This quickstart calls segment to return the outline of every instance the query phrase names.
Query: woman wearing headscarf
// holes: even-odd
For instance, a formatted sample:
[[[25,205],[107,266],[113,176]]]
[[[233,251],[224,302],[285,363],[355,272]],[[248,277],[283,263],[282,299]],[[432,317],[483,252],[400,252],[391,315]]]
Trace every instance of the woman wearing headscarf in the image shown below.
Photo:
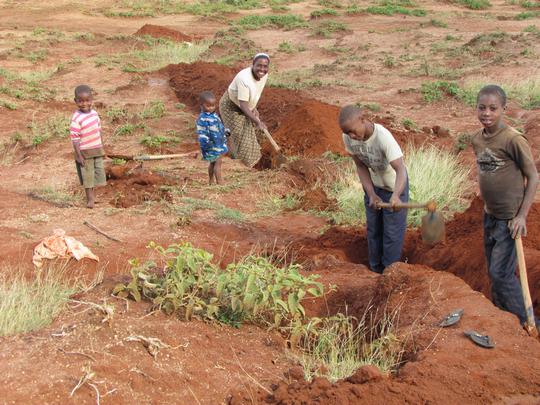
[[[259,53],[253,58],[251,66],[240,71],[235,77],[223,95],[219,104],[221,117],[225,125],[231,132],[229,140],[229,150],[232,158],[239,159],[248,167],[254,166],[261,157],[260,145],[258,140],[260,132],[267,129],[256,108],[267,80],[270,60],[269,56],[264,53]]]

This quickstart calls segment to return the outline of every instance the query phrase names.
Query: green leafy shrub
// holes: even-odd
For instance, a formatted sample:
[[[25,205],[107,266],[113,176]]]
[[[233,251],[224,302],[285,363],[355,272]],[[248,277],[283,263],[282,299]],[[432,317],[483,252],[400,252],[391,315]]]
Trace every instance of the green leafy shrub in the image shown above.
[[[293,322],[299,323],[305,316],[305,311],[301,303],[306,297],[320,297],[323,293],[323,285],[315,280],[319,277],[315,275],[305,277],[299,273],[300,266],[292,265],[277,267],[266,258],[248,255],[242,262],[229,264],[224,272],[212,262],[212,254],[204,250],[195,248],[188,243],[181,245],[171,245],[166,249],[151,242],[150,246],[166,261],[163,269],[150,261],[142,264],[136,259],[130,261],[132,280],[126,284],[118,284],[112,293],[122,297],[130,297],[138,301],[145,299],[151,300],[154,305],[168,314],[178,314],[188,320],[194,317],[212,320],[234,319],[236,324],[247,321],[277,327],[288,326]]]

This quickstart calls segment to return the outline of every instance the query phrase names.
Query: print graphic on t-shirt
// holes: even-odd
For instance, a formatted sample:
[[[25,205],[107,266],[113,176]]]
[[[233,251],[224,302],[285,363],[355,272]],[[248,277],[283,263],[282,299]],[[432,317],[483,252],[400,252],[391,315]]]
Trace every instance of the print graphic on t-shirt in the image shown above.
[[[504,166],[504,161],[500,158],[498,158],[492,150],[487,148],[477,155],[477,161],[480,171],[485,172],[494,172],[500,167]]]
[[[385,156],[383,152],[380,148],[375,148],[364,143],[360,144],[351,144],[350,147],[354,155],[358,156],[365,165],[373,170],[378,171],[384,171],[388,165],[388,161]]]

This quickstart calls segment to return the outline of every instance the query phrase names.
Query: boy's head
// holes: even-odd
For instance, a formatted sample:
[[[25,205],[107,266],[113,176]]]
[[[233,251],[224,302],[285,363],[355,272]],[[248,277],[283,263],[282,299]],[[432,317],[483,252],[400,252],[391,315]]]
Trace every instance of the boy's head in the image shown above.
[[[500,86],[494,85],[487,85],[480,90],[477,96],[477,114],[479,120],[486,129],[496,129],[500,127],[504,116],[504,112],[506,108],[506,94]]]
[[[80,111],[85,113],[90,112],[92,108],[93,100],[92,89],[87,85],[80,85],[75,88],[74,95],[75,96],[74,100],[76,104]]]
[[[361,108],[355,105],[347,105],[341,109],[339,116],[339,124],[343,132],[353,139],[362,141],[366,139],[367,132],[366,129],[366,121],[363,116],[363,113]]]
[[[201,103],[201,108],[204,112],[211,113],[215,112],[216,108],[216,99],[214,95],[211,91],[204,91],[199,95],[200,105]]]

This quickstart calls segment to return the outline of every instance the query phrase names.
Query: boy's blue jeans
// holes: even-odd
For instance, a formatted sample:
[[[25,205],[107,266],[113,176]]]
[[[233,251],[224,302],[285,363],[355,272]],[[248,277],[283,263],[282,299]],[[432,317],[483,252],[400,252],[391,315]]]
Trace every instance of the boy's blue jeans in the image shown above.
[[[403,209],[394,212],[387,209],[375,209],[369,207],[369,197],[365,193],[364,200],[366,211],[367,234],[369,266],[372,271],[382,274],[386,267],[395,262],[400,261],[405,234],[407,226],[407,210]],[[389,202],[392,192],[386,190],[378,187],[374,187],[376,194],[385,202]],[[407,182],[404,191],[400,196],[401,202],[408,202],[409,198],[409,183]]]
[[[484,212],[484,244],[488,267],[488,272],[491,282],[492,300],[495,305],[501,309],[515,314],[523,325],[527,319],[520,283],[516,275],[517,257],[515,242],[508,227],[508,220],[500,220]]]

